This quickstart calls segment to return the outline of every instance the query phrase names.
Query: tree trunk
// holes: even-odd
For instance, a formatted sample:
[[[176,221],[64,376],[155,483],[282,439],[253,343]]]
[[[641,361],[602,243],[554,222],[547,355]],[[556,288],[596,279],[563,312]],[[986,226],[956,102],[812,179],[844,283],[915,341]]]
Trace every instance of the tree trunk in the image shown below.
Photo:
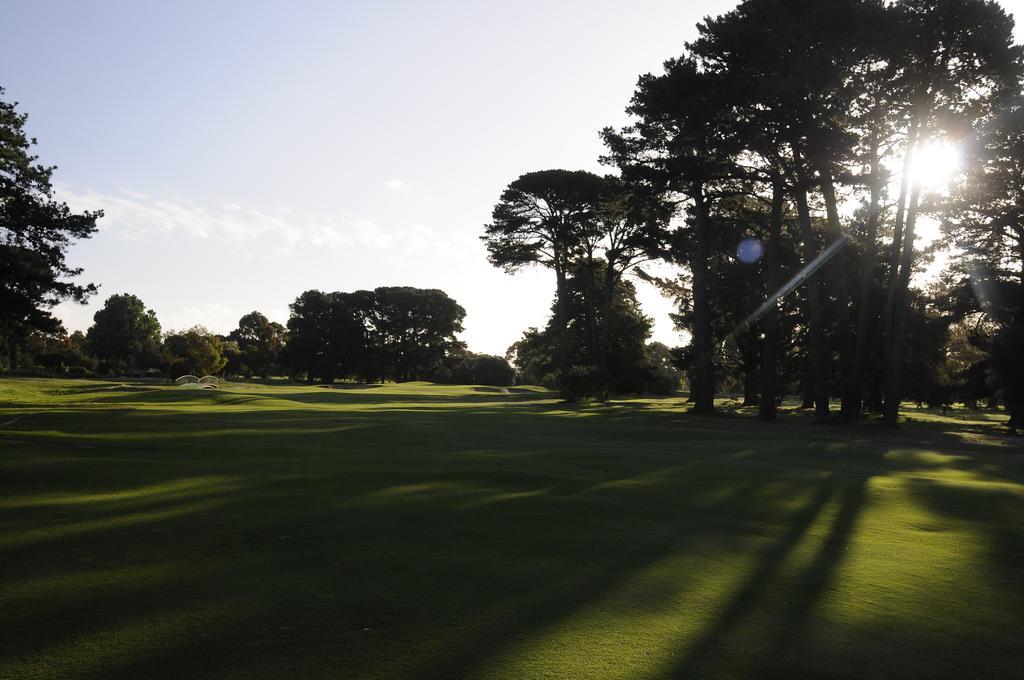
[[[800,408],[802,410],[806,410],[814,408],[815,404],[814,397],[811,386],[812,386],[812,381],[808,370],[805,374],[801,386],[802,400]]]
[[[824,366],[822,320],[818,283],[815,275],[805,281],[808,311],[807,318],[808,353],[810,385],[809,392],[814,402],[816,420],[823,420],[829,416],[829,405]],[[818,250],[813,231],[807,199],[808,178],[797,145],[793,143],[792,148],[797,174],[797,185],[793,191],[797,207],[804,252],[804,264],[809,263],[818,256]]]
[[[605,270],[600,347],[600,366],[607,383],[610,372],[609,368],[610,348],[611,312],[616,282],[615,271],[610,260]]]
[[[693,386],[694,398],[694,413],[709,414],[714,412],[713,345],[710,312],[710,305],[707,287],[710,226],[707,201],[702,186],[699,184],[694,187],[693,198],[695,206],[696,252],[692,263],[694,322],[693,340],[695,352],[695,365]]]
[[[9,370],[16,370],[19,366],[19,351],[18,342],[12,338],[9,341],[8,352]]]
[[[758,391],[757,387],[758,379],[758,372],[756,363],[744,367],[744,396],[742,406],[747,407],[758,405]]]
[[[594,262],[592,254],[588,253],[587,259],[586,288],[586,294],[587,298],[585,306],[587,315],[590,363],[595,364],[599,364],[599,349],[597,345],[596,314],[596,303],[594,291]]]
[[[878,252],[877,236],[882,188],[879,163],[879,141],[877,129],[872,136],[870,152],[870,200],[865,235],[865,240],[858,305],[858,315],[853,363],[849,376],[849,382],[845,404],[850,404],[843,417],[852,420],[860,419],[863,409],[863,384],[868,352],[873,334],[873,309],[871,293]]]
[[[901,394],[900,377],[903,360],[903,346],[906,312],[905,308],[908,288],[913,265],[915,226],[921,190],[920,184],[915,184],[910,201],[906,222],[903,246],[898,275],[891,277],[896,286],[893,296],[892,319],[891,323],[892,333],[887,342],[890,351],[889,360],[886,367],[885,386],[885,399],[883,422],[889,425],[897,425]]]
[[[762,348],[762,359],[760,375],[760,391],[759,418],[766,420],[775,420],[777,415],[777,374],[779,333],[778,306],[777,302],[761,321],[764,334]],[[768,234],[765,251],[765,263],[767,294],[772,296],[781,286],[781,271],[779,258],[782,251],[781,242],[781,233],[784,202],[784,187],[782,175],[774,174],[772,180],[772,203]]]
[[[915,114],[908,132],[907,142],[902,171],[900,194],[898,200],[889,259],[888,282],[884,313],[884,329],[882,338],[883,374],[888,377],[888,367],[893,363],[891,340],[893,336],[893,322],[895,310],[895,300],[903,237],[903,226],[905,221],[906,207],[910,185],[909,180],[913,159],[919,139],[920,129],[919,116]]]
[[[842,258],[836,258],[831,265],[831,276],[832,288],[836,301],[836,312],[839,331],[838,337],[841,413],[842,417],[849,419],[851,406],[848,393],[850,380],[852,357],[850,342],[851,322],[850,299],[847,275]],[[819,183],[826,207],[827,238],[829,245],[842,238],[842,228],[838,211],[834,182],[831,170],[831,161],[823,157],[818,162]]]
[[[557,265],[555,269],[556,277],[556,320],[559,336],[559,358],[560,380],[568,374],[568,340],[566,306],[566,297],[567,293],[566,276],[564,265]]]

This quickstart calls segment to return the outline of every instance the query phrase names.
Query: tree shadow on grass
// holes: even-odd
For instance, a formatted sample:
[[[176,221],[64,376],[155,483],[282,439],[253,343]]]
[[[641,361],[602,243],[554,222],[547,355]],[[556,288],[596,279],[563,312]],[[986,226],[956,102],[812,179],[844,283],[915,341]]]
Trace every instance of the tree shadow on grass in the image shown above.
[[[837,482],[831,475],[819,487],[811,499],[791,520],[783,536],[769,546],[759,559],[757,565],[710,626],[703,632],[689,648],[684,658],[671,672],[672,677],[713,677],[714,673],[709,666],[728,649],[729,637],[751,612],[757,609],[764,594],[773,587],[779,571],[789,556],[800,543],[836,490]],[[800,616],[795,616],[788,622],[791,629],[803,624]],[[826,563],[815,566],[821,571],[827,571],[833,565]],[[801,605],[801,609],[809,608],[809,604]],[[814,593],[806,593],[806,597],[813,597]]]
[[[719,677],[715,662],[728,650],[732,635],[745,620],[762,606],[762,598],[780,583],[783,566],[831,502],[836,501],[839,507],[831,528],[812,561],[794,588],[790,603],[775,632],[765,631],[765,637],[774,639],[764,663],[766,670],[800,668],[791,657],[793,648],[798,646],[816,604],[834,577],[865,500],[867,483],[873,473],[869,468],[851,472],[837,471],[817,481],[801,484],[797,488],[813,491],[807,503],[782,521],[785,527],[783,534],[769,545],[744,583],[734,594],[711,625],[692,643],[682,661],[665,676],[680,677]],[[458,647],[449,662],[432,667],[429,677],[459,677],[493,662],[515,637],[546,628],[569,611],[580,609],[610,591],[630,574],[662,555],[672,554],[692,541],[697,542],[722,528],[713,524],[702,527],[686,526],[685,534],[662,550],[660,555],[642,554],[639,559],[617,563],[577,592],[568,591],[563,598],[539,604],[522,618],[516,617],[480,637],[468,640],[468,650]],[[757,481],[745,484],[720,502],[722,508],[742,507],[759,488]],[[777,509],[768,516],[779,514]]]
[[[836,577],[865,502],[870,475],[855,473],[841,477],[837,491],[839,507],[828,534],[821,543],[813,560],[804,570],[789,599],[789,604],[778,623],[764,666],[769,673],[777,674],[793,668],[797,660],[792,657],[800,652],[799,645],[813,616],[815,608]]]
[[[70,471],[72,484],[94,484],[99,480],[167,476],[200,466],[207,472],[241,471],[254,477],[301,472],[314,480],[286,482],[273,493],[237,492],[223,508],[154,525],[169,530],[168,546],[141,540],[156,556],[214,555],[229,562],[229,569],[199,578],[198,590],[144,591],[133,604],[112,593],[85,601],[62,625],[68,639],[101,631],[175,611],[174,594],[217,605],[252,591],[259,607],[205,628],[201,616],[184,626],[185,636],[161,641],[148,660],[135,658],[109,668],[114,676],[230,674],[240,667],[277,675],[325,672],[324,660],[338,661],[351,676],[373,676],[392,663],[407,676],[457,677],[485,666],[525,636],[542,631],[598,599],[651,562],[702,543],[734,541],[762,519],[782,528],[780,537],[757,556],[752,572],[690,649],[677,673],[709,674],[740,626],[763,607],[766,592],[779,583],[784,566],[827,507],[839,506],[828,533],[793,587],[794,595],[780,612],[778,627],[764,633],[767,670],[781,673],[798,663],[807,628],[842,559],[872,476],[932,469],[915,458],[884,458],[885,445],[871,437],[815,428],[792,432],[743,419],[691,419],[680,425],[678,414],[652,413],[643,408],[596,409],[597,418],[578,418],[563,406],[512,404],[466,408],[449,402],[437,410],[350,412],[308,409],[184,412],[148,410],[130,413],[130,421],[94,428],[98,438],[117,435],[90,464],[90,452]],[[23,566],[65,571],[68,549],[138,556],[141,525],[123,525],[71,541],[64,537],[24,560]],[[1001,455],[961,456],[952,464],[979,475],[1015,474],[1011,458]],[[428,490],[394,504],[364,505],[339,502],[401,485],[419,485]],[[779,497],[757,498],[759,488],[778,480],[792,480],[787,493],[808,495],[808,504],[792,513]],[[212,523],[243,510],[247,513],[230,545],[218,545]],[[515,501],[468,503],[461,482],[479,490],[470,498],[513,495]],[[319,592],[345,579],[339,600],[319,600]],[[440,621],[447,627],[444,649],[433,639]],[[678,467],[685,460],[711,464],[715,469]],[[153,455],[135,458],[141,447],[160,452],[160,467]],[[502,615],[477,619],[481,606]],[[263,596],[264,591],[284,585],[294,589]],[[45,619],[32,619],[31,629],[46,629]],[[747,446],[753,454],[729,458]],[[986,508],[970,521],[986,521]]]
[[[203,607],[216,599],[196,585],[213,574],[205,556],[182,556],[172,544],[180,531],[198,531],[232,503],[241,488],[214,484],[154,493],[152,488],[141,487],[139,497],[132,494],[135,487],[125,487],[109,501],[58,497],[14,511],[8,508],[3,512],[20,526],[31,521],[28,529],[19,530],[6,524],[0,532],[0,602],[0,677],[28,677],[45,672],[57,677],[108,677],[118,655],[117,645],[151,625],[160,630],[167,613],[182,607]],[[159,636],[154,639],[138,638],[151,646],[163,643]],[[179,633],[190,635],[183,620]]]
[[[258,669],[249,658],[267,654],[262,639],[296,616],[302,616],[301,630],[282,634],[315,659],[321,659],[325,654],[346,656],[356,674],[373,673],[373,658],[381,649],[356,649],[350,630],[359,631],[360,619],[349,611],[340,617],[337,606],[324,606],[322,602],[299,614],[277,602],[257,611],[246,611],[247,621],[228,620],[227,632],[204,629],[210,623],[199,616],[192,622],[182,621],[176,636],[147,641],[149,659],[141,657],[138,647],[111,648],[104,651],[105,662],[93,657],[78,662],[85,666],[70,665],[69,670],[79,677],[171,677],[187,668],[198,669],[224,668],[225,674],[242,668]],[[21,639],[21,648],[31,645],[24,636],[32,631],[48,630],[44,645],[56,654],[63,650],[77,648],[75,640],[106,640],[110,631],[131,630],[133,620],[145,625],[181,609],[206,604],[219,610],[221,600],[231,600],[230,592],[238,592],[238,585],[225,582],[226,592],[217,593],[216,580],[239,578],[256,592],[262,579],[254,579],[253,574],[231,576],[223,565],[218,571],[207,573],[183,573],[176,586],[166,589],[164,583],[135,589],[130,600],[109,601],[109,591],[98,591],[71,599],[70,604],[77,613],[56,615],[63,622],[57,626],[47,625],[47,619],[54,616],[53,610],[15,616],[9,609],[4,625],[24,632],[7,640],[12,644]],[[302,590],[303,586],[296,573],[305,552],[321,550],[311,536],[295,551],[275,552],[267,564],[252,563],[246,568]],[[600,591],[603,586],[599,579],[584,579],[584,591],[545,600],[533,616],[528,612],[517,621],[519,627],[542,621],[543,615],[554,616],[560,606],[568,607]],[[311,518],[324,512],[323,507],[314,507],[304,510],[291,510],[285,519],[277,519],[270,532],[295,532],[309,526]],[[672,535],[665,542],[645,540],[642,554],[635,550],[619,561],[609,577],[668,548],[666,542],[677,539]],[[390,576],[391,588],[375,594],[381,598],[395,598],[394,607],[419,599],[415,594],[416,583],[396,583],[398,572]],[[186,529],[199,530],[203,522],[238,509],[240,503],[252,505],[257,499],[235,496],[232,505],[183,525],[180,519],[173,523],[177,534]],[[125,537],[135,535],[133,554],[139,549],[138,526],[130,530],[123,525],[105,532],[98,537],[99,545],[114,545]],[[287,648],[279,648],[280,657],[264,660],[264,671],[274,670],[283,674],[286,667]],[[57,555],[88,539],[64,539],[50,547]],[[468,665],[479,648],[470,646],[458,661],[458,665]],[[442,611],[446,604],[443,590],[429,607]],[[420,514],[421,532],[432,532],[430,517]],[[89,616],[85,627],[79,613],[85,610],[99,611],[100,616]],[[69,600],[56,605],[58,612],[66,612]],[[385,611],[385,601],[379,600],[373,610]],[[335,646],[342,640],[353,648],[339,650]],[[47,568],[39,562],[35,570],[45,575]],[[58,562],[53,573],[61,573],[65,567]],[[350,512],[353,520],[359,526],[359,514]],[[34,655],[42,665],[46,653]],[[342,637],[336,633],[339,626],[346,631]],[[479,510],[464,517],[480,516]],[[321,536],[321,540],[330,540],[330,534]],[[189,538],[187,544],[195,544],[195,538]],[[181,589],[190,583],[192,591]],[[245,653],[245,659],[231,655]],[[201,575],[204,585],[195,582]],[[379,517],[372,525],[381,526]],[[748,495],[748,488],[737,496]],[[323,526],[322,520],[312,526]],[[372,616],[369,609],[363,615]]]
[[[911,479],[913,497],[921,501],[929,511],[960,524],[978,528],[989,548],[985,562],[989,572],[983,576],[998,582],[1004,598],[1015,607],[1021,627],[1020,633],[1024,634],[1024,593],[1019,586],[1024,582],[1024,495],[1017,489],[1002,487],[990,487],[968,484],[945,484]]]
[[[695,522],[693,517],[683,517],[665,526],[660,526],[656,536],[645,536],[630,546],[625,546],[613,558],[601,560],[601,566],[588,565],[578,573],[567,574],[556,582],[557,587],[530,596],[499,620],[449,646],[439,658],[429,660],[414,673],[416,677],[442,678],[467,677],[494,661],[502,650],[534,632],[544,629],[607,593],[634,572],[693,543],[703,540],[720,525]],[[723,506],[749,499],[759,489],[755,482],[739,485],[720,502]]]
[[[495,628],[489,625],[483,633],[466,631],[466,643],[455,642],[456,653],[433,650],[418,662],[426,672],[468,669],[484,661],[500,642],[555,620],[593,598],[638,567],[707,532],[714,533],[722,528],[720,524],[708,523],[701,515],[679,514],[676,525],[659,517],[616,559],[606,560],[599,570],[590,569],[594,545],[609,543],[597,518],[619,522],[641,510],[645,503],[666,503],[663,491],[652,496],[650,487],[618,487],[614,491],[601,483],[653,471],[664,462],[660,457],[626,457],[611,465],[611,459],[583,484],[568,484],[538,496],[524,497],[514,505],[498,504],[471,507],[460,501],[459,506],[438,513],[438,500],[449,503],[445,496],[425,496],[406,509],[397,505],[381,509],[345,510],[346,520],[353,528],[340,531],[331,522],[337,521],[323,506],[323,489],[309,496],[309,505],[288,509],[279,506],[277,497],[252,498],[248,493],[231,498],[231,505],[202,516],[211,519],[233,513],[240,502],[275,509],[272,532],[308,534],[312,526],[328,530],[317,539],[308,537],[302,547],[274,555],[271,562],[259,568],[259,572],[287,583],[295,580],[296,561],[308,550],[315,557],[319,541],[329,541],[331,545],[371,545],[382,540],[417,543],[421,536],[442,535],[456,530],[473,535],[488,527],[528,556],[536,551],[534,529],[545,523],[562,527],[574,546],[564,545],[573,573],[568,587],[558,579],[544,579],[548,585],[539,599],[509,600],[507,593],[489,590],[513,573],[507,571],[511,562],[490,575],[473,575],[465,582],[456,580],[436,592],[415,593],[416,582],[402,583],[400,570],[384,578],[387,588],[376,592],[378,597],[390,599],[397,618],[408,603],[427,598],[426,610],[446,611],[451,598],[462,603],[456,606],[456,617],[467,615],[482,601],[465,598],[463,585],[474,587],[510,607],[510,616]],[[275,471],[262,460],[262,451],[272,452],[290,438],[303,439],[303,434],[281,427],[282,423],[295,420],[294,412],[259,414],[194,414],[146,412],[135,414],[137,438],[116,444],[125,451],[124,464],[135,465],[134,451],[142,441],[163,448],[175,443],[175,456],[167,461],[168,468],[145,467],[147,475],[162,475],[195,461],[189,449],[208,449],[213,435],[205,435],[193,444],[162,433],[153,442],[154,434],[171,424],[160,419],[170,419],[189,431],[214,420],[227,432],[242,430],[260,421],[262,429],[248,434],[231,435],[239,449],[247,461],[246,474]],[[555,477],[510,475],[503,459],[469,457],[462,473],[484,485],[500,482],[511,487],[494,491],[520,492],[524,485],[548,484],[553,479],[574,477],[580,474],[572,457],[559,457],[544,463]],[[334,655],[341,640],[331,632],[340,624],[348,630],[359,625],[350,611],[339,619],[337,607],[313,607],[304,620],[301,640],[291,632],[284,636],[294,644],[305,645],[311,657],[321,657],[327,648]],[[168,669],[183,669],[194,663],[209,669],[224,663],[225,648],[211,642],[170,640],[158,646],[155,656],[168,660]],[[123,602],[113,609],[104,606],[102,597],[83,606],[103,612],[93,623],[98,629],[113,630],[135,616],[150,618],[173,608],[164,596],[155,593],[149,598],[141,592],[135,606],[126,608]],[[67,536],[52,544],[55,556],[78,544],[85,553],[107,543],[133,545],[129,553],[137,551],[139,524],[120,526],[88,538],[69,540]],[[388,467],[402,464],[397,461],[381,461],[379,472],[393,483],[418,479],[421,474],[450,477],[453,473],[430,465],[444,465],[463,453],[450,449],[420,471]],[[398,650],[371,646],[368,650],[344,650],[356,674],[372,674],[375,654],[393,658]],[[373,415],[378,425],[388,431],[400,423],[412,428],[446,422],[447,416],[425,414],[412,419]],[[252,615],[250,621],[235,625],[234,631],[275,630],[278,603]],[[584,516],[562,514],[566,500],[579,497],[583,487],[601,489],[587,505],[593,509]],[[688,488],[691,495],[702,491],[702,477],[689,478],[676,476],[661,479],[659,489],[676,480],[678,492]],[[189,536],[194,529],[200,537],[209,531],[201,525],[177,519],[166,524],[177,528],[175,534]],[[744,505],[760,482],[751,481],[722,502]],[[112,660],[108,669],[111,674],[129,678],[134,671],[151,670],[152,662],[133,661],[123,674],[115,671],[118,662]],[[67,623],[67,638],[98,639],[72,617]],[[203,463],[206,468],[231,467],[233,462],[221,454]],[[345,469],[324,469],[309,458],[296,458],[304,465],[314,465],[321,475],[333,476]],[[505,444],[518,460],[532,452],[519,450],[521,444],[511,440]],[[365,483],[375,487],[378,476],[358,470]],[[78,484],[95,483],[97,476],[75,474]],[[48,636],[55,649],[61,649],[60,637],[55,631]],[[516,537],[507,529],[509,520],[523,527]],[[257,645],[243,644],[251,654],[268,654]],[[246,446],[249,441],[258,441],[264,449],[255,452]],[[378,570],[392,568],[387,558],[375,563]],[[532,590],[520,582],[515,591],[525,595]],[[296,499],[300,493],[296,487],[283,498]],[[430,646],[420,632],[415,644]],[[346,632],[343,645],[355,644],[351,636]],[[513,429],[529,423],[514,418]],[[372,609],[387,610],[381,599]],[[36,621],[31,630],[46,626],[43,621]],[[404,560],[410,560],[417,551],[411,549]],[[103,451],[103,460],[109,461],[110,451]],[[204,592],[211,593],[214,586],[207,584]],[[194,545],[195,539],[190,537],[184,545]],[[221,596],[209,595],[213,603]],[[315,578],[328,578],[328,571]],[[510,557],[517,553],[509,545]],[[518,509],[509,516],[507,508]],[[377,458],[388,454],[376,451]],[[580,423],[578,433],[586,429]],[[484,585],[492,578],[495,584]],[[464,442],[456,446],[472,446]],[[96,537],[105,537],[97,544]]]
[[[867,500],[868,484],[873,476],[915,472],[921,468],[912,460],[886,461],[884,448],[877,447],[860,455],[849,469],[837,469],[807,506],[795,516],[786,534],[762,555],[756,568],[714,621],[685,652],[683,659],[666,675],[683,678],[721,676],[734,671],[740,658],[749,651],[741,640],[740,626],[756,617],[771,622],[771,627],[757,633],[764,646],[757,647],[759,658],[744,671],[754,677],[805,677],[825,672],[819,664],[829,657],[827,648],[809,638],[821,599],[832,589]],[[1011,589],[1018,613],[1024,601],[1010,584],[1019,583],[1024,573],[1020,567],[1024,537],[1020,524],[1006,518],[1020,516],[1020,496],[1006,491],[1002,503],[993,502],[992,496],[965,485],[950,486],[912,478],[909,483],[931,502],[933,509],[966,520],[990,535],[996,558],[993,567],[1001,572],[1003,586]],[[799,571],[795,579],[783,579],[780,573],[786,560],[828,504],[837,505],[828,530],[808,563]],[[977,648],[963,647],[952,653],[946,668],[950,677],[957,677],[968,668],[978,670]],[[1000,668],[1006,649],[1005,641],[975,640],[975,645],[990,645],[995,655],[985,667]],[[856,678],[867,673],[865,667],[844,667],[841,674]],[[963,493],[979,495],[974,504],[955,497]],[[866,668],[879,663],[864,649]],[[941,642],[922,638],[926,650]],[[961,461],[961,468],[970,469],[982,466]],[[782,596],[782,604],[769,605]],[[903,667],[914,668],[911,659]],[[757,641],[746,638],[746,645]],[[928,667],[937,668],[931,660]]]

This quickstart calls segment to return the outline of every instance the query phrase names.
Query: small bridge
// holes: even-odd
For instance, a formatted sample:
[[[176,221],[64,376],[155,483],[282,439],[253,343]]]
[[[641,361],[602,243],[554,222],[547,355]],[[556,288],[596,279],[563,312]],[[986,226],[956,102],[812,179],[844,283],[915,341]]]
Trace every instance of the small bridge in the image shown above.
[[[192,375],[184,375],[175,380],[175,386],[179,387],[197,389],[216,389],[220,387],[220,380],[218,377],[209,375],[201,377],[202,378]]]

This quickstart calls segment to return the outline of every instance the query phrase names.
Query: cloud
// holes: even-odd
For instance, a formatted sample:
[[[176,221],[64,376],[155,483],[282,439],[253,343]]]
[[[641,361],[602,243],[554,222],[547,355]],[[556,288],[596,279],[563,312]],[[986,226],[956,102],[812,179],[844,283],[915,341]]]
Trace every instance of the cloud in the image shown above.
[[[80,192],[62,185],[59,189],[59,196],[77,210],[103,210],[104,215],[99,224],[103,232],[121,240],[137,240],[163,234],[200,239],[217,239],[235,242],[268,234],[273,234],[287,241],[299,240],[303,228],[309,229],[312,225],[296,225],[286,222],[279,217],[231,203],[224,203],[215,207],[205,207],[185,199],[158,198],[127,190],[112,194],[92,192]]]
[[[393,179],[384,183],[387,188],[393,191],[401,191],[405,187],[405,183],[400,179]]]
[[[212,205],[202,205],[187,199],[158,197],[127,190],[111,193],[85,192],[61,185],[58,189],[61,198],[77,210],[104,210],[104,215],[99,224],[101,233],[119,240],[136,241],[160,236],[209,242],[208,245],[229,245],[243,258],[251,258],[270,252],[283,255],[303,246],[330,249],[347,248],[396,249],[403,254],[412,254],[435,246],[450,252],[456,239],[441,234],[419,223],[389,226],[342,211],[329,214],[304,214],[291,210],[269,212],[229,202]],[[393,180],[386,184],[397,191],[404,185],[401,180]],[[247,243],[253,247],[254,252],[243,252]]]

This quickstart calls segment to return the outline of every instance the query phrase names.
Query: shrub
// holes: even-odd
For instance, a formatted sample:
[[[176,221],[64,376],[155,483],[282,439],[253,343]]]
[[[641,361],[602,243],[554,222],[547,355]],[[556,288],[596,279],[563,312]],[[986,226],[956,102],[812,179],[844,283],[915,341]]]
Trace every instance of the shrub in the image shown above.
[[[558,382],[558,389],[566,399],[592,397],[600,399],[606,399],[608,395],[607,383],[602,372],[596,365],[577,365],[569,368],[561,377]]]
[[[475,384],[491,386],[509,386],[515,383],[516,373],[514,369],[504,357],[483,354],[469,357],[464,363],[468,373],[469,381]]]
[[[492,386],[507,386],[514,385],[516,380],[516,372],[506,359],[494,355],[470,354],[463,358],[436,367],[430,374],[430,379],[434,382],[442,384],[474,384]]]
[[[678,389],[680,381],[680,377],[678,372],[658,367],[651,371],[650,375],[645,382],[645,391],[652,394],[663,396],[671,396]]]

